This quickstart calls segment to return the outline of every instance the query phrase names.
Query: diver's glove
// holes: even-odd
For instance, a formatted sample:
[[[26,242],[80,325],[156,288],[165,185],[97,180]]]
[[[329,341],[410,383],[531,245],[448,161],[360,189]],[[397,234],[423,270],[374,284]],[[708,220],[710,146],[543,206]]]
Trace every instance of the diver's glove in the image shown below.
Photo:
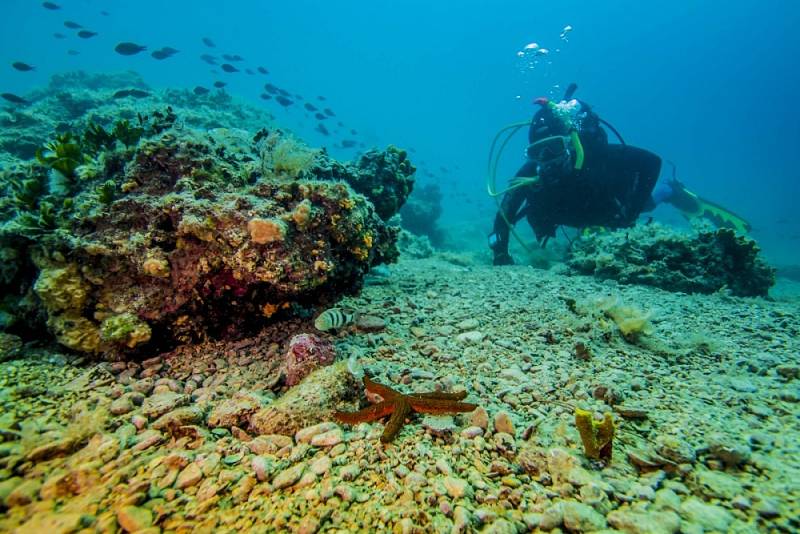
[[[493,265],[496,266],[513,265],[514,261],[512,257],[506,252],[499,252],[495,254],[493,260]]]

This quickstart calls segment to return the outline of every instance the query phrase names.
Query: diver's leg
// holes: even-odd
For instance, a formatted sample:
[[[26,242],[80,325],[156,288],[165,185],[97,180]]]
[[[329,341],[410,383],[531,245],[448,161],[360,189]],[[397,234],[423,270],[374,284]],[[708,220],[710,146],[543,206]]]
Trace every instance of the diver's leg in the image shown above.
[[[493,225],[493,230],[488,239],[490,248],[493,252],[494,257],[493,261],[494,265],[503,265],[514,264],[508,250],[509,242],[510,226],[517,222],[520,209],[525,200],[527,194],[526,187],[519,187],[509,191],[504,195]],[[514,177],[525,176],[533,176],[535,172],[535,164],[528,162],[520,168]]]

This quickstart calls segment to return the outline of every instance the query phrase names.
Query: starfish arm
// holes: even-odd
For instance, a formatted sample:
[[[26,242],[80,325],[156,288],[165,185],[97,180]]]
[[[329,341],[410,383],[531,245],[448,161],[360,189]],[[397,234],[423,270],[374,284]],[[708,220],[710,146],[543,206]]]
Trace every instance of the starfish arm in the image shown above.
[[[458,392],[447,393],[445,392],[434,392],[418,393],[414,393],[408,396],[414,397],[427,398],[445,400],[450,400],[459,401],[464,399],[467,395],[467,391],[460,391]]]
[[[411,405],[404,399],[398,399],[395,403],[392,415],[386,425],[380,440],[384,443],[392,441],[394,437],[398,434],[404,424],[406,419],[410,414],[412,410]]]
[[[422,398],[409,396],[408,401],[415,412],[430,414],[444,414],[458,412],[469,412],[473,411],[477,408],[476,404],[455,401],[430,398]]]
[[[366,374],[363,379],[364,385],[368,392],[379,395],[385,400],[390,400],[400,396],[402,394],[389,387],[379,383],[372,381]]]
[[[355,424],[377,420],[390,414],[396,409],[393,401],[382,401],[356,412],[335,412],[334,416],[338,421],[349,424]]]

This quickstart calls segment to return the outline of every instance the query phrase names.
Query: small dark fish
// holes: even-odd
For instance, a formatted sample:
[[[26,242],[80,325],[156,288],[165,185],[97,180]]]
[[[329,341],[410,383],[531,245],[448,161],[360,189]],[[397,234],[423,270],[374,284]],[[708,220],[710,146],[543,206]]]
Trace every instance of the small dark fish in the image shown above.
[[[329,108],[325,108],[323,111],[324,113],[330,117],[334,117],[335,115],[335,113]]]
[[[282,95],[280,95],[275,98],[278,103],[283,107],[287,107],[294,104],[294,102],[288,98]]]
[[[173,55],[180,52],[179,50],[168,46],[161,48],[161,51],[166,53],[170,55]]]
[[[106,11],[102,11],[99,13],[103,16],[110,16],[110,13]]]
[[[233,57],[232,55],[228,54],[223,54],[222,57],[224,59],[227,61],[233,61],[232,57]]]
[[[147,47],[131,42],[122,42],[115,47],[115,51],[119,54],[127,56],[135,55],[147,49]]]
[[[326,127],[322,123],[318,123],[315,129],[319,132],[326,136],[330,135],[330,133]]]
[[[317,110],[317,108],[312,104],[307,102],[307,103],[304,104],[304,108],[310,112],[316,112]]]
[[[62,24],[66,27],[70,29],[81,29],[83,26],[75,22],[71,21],[66,21]]]
[[[213,56],[208,54],[204,54],[200,56],[201,60],[211,65],[217,65],[217,59]]]
[[[268,84],[270,83],[264,85],[265,90],[270,93],[272,94],[276,94],[280,91],[277,87],[272,84]]]
[[[265,68],[262,66],[258,66],[260,67],[257,67],[258,72],[262,74],[267,75],[269,74],[269,71]]]
[[[120,90],[114,93],[113,96],[115,98],[122,98],[129,97],[140,98],[144,98],[150,96],[150,93],[139,89],[123,89],[125,90]]]
[[[342,148],[352,148],[356,146],[357,142],[353,140],[346,139],[341,141]]]
[[[291,96],[289,92],[283,89],[279,88],[277,89],[280,94],[285,97],[289,97]]]
[[[234,73],[239,72],[239,69],[238,69],[232,65],[226,63],[221,65],[221,69],[225,72],[230,73]]]
[[[77,35],[81,38],[86,39],[87,39],[91,38],[97,35],[98,35],[98,33],[87,30],[80,30]]]
[[[1,93],[0,97],[10,102],[15,104],[26,105],[30,103],[30,102],[14,94],[10,93]]]
[[[296,99],[301,101],[305,99],[304,98],[303,96],[299,94],[295,94],[294,96]]]
[[[57,32],[53,34],[53,37],[57,39],[65,39],[66,37],[64,34]]]
[[[246,74],[250,75],[254,75],[255,73],[252,69],[248,68],[245,69]]]
[[[224,88],[227,84],[226,82],[218,81],[217,81],[212,85],[216,88],[220,89]]]
[[[358,135],[358,134],[357,130],[353,129],[350,130],[351,135]]]
[[[337,126],[342,127],[344,127],[344,125],[342,121],[338,121],[337,124]]]
[[[323,120],[327,119],[327,116],[320,112],[318,112],[315,114],[315,118],[318,120]]]
[[[223,54],[223,58],[228,61],[233,62],[238,62],[243,61],[243,57],[239,55],[235,54]]]
[[[23,72],[27,72],[35,70],[35,67],[25,63],[21,62],[14,62],[13,64],[12,62],[12,67],[17,70]]]
[[[210,91],[206,88],[201,86],[197,86],[193,89],[193,93],[199,96],[205,95],[209,93]]]
[[[203,37],[202,40],[203,44],[211,48],[216,48],[216,46],[214,42],[209,38],[207,37]]]
[[[152,57],[157,60],[163,60],[168,58],[173,54],[170,54],[162,50],[156,50],[151,53],[151,57]]]
[[[69,49],[66,53],[70,56],[76,56],[80,54],[80,52],[76,50],[72,49]]]
[[[43,2],[42,5],[45,9],[52,10],[58,10],[62,8],[58,5],[54,3],[50,2]]]
[[[326,101],[326,97],[324,96],[317,96],[317,99],[321,101]]]
[[[262,93],[261,95],[260,93],[260,98],[264,100],[269,100],[273,98],[272,95],[264,93]]]
[[[440,166],[440,170],[444,173],[449,173],[449,171],[446,167],[442,166]]]

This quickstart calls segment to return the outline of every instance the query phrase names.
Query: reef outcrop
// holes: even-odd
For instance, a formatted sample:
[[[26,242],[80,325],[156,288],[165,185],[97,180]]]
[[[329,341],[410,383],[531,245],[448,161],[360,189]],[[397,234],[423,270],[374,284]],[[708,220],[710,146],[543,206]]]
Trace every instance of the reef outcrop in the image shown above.
[[[61,345],[86,353],[126,353],[143,349],[167,349],[175,344],[250,334],[271,319],[292,314],[305,307],[333,301],[358,289],[371,266],[397,259],[397,229],[384,222],[398,210],[412,188],[414,169],[401,149],[370,150],[357,163],[338,163],[319,150],[310,149],[284,131],[265,127],[256,132],[230,128],[197,129],[186,126],[173,108],[162,107],[139,113],[136,119],[116,119],[57,136],[38,152],[36,160],[18,162],[3,173],[0,185],[6,192],[0,204],[0,284],[3,327],[15,332],[31,332],[45,324]]]
[[[604,279],[612,279],[624,284],[638,284],[654,286],[670,291],[707,294],[726,289],[734,296],[767,296],[769,288],[775,283],[775,270],[765,262],[755,241],[745,236],[738,235],[728,228],[681,233],[655,223],[618,231],[588,235],[580,238],[571,247],[567,263],[573,273],[591,275]]]

